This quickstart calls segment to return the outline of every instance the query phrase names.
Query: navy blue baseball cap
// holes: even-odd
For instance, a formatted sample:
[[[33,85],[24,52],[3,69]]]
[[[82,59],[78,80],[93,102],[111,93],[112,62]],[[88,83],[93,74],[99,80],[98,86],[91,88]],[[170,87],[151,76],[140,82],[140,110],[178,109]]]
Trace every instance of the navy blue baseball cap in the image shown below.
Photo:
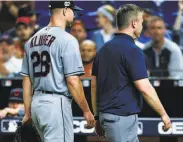
[[[0,36],[0,43],[3,42],[5,42],[9,44],[10,45],[14,44],[13,43],[13,40],[11,36],[7,34],[4,34]]]
[[[50,0],[49,3],[49,9],[60,8],[69,8],[75,11],[79,11],[84,10],[79,7],[75,5],[74,1],[70,0],[62,1],[64,0],[58,1],[54,1]]]
[[[14,88],[16,89],[12,89],[10,93],[9,101],[14,101],[23,102],[23,89],[21,88]]]

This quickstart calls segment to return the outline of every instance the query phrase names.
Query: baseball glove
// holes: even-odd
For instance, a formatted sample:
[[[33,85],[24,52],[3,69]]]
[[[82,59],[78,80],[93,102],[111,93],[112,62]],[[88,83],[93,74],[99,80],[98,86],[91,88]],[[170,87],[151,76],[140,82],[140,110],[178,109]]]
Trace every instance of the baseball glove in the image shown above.
[[[25,124],[23,125],[20,123],[15,133],[15,135],[13,141],[14,142],[41,142],[41,139],[36,129],[33,124]]]

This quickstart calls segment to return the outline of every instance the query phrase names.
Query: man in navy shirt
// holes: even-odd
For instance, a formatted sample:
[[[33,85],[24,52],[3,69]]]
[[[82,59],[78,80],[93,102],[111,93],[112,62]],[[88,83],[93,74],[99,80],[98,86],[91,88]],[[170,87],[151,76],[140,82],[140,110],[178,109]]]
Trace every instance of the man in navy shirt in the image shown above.
[[[137,132],[138,118],[137,114],[141,111],[142,107],[142,95],[147,102],[160,116],[165,125],[164,129],[168,129],[172,126],[169,118],[160,101],[154,89],[150,83],[148,79],[147,70],[145,65],[144,56],[142,50],[135,45],[134,40],[139,37],[142,30],[143,16],[143,10],[139,7],[130,3],[119,8],[116,16],[119,33],[115,34],[114,38],[108,42],[98,51],[93,64],[92,74],[94,78],[92,82],[92,103],[94,112],[96,116],[95,119],[99,118],[100,122],[96,120],[96,131],[99,136],[104,136],[104,132],[108,141],[113,142],[138,142]],[[101,131],[100,127],[105,131]]]

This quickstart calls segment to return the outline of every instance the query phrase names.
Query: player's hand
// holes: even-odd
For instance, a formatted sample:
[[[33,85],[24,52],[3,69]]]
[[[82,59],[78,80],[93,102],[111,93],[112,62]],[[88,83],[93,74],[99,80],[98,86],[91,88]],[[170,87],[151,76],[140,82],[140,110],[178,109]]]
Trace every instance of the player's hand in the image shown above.
[[[7,112],[4,108],[4,110],[1,110],[0,113],[0,119],[2,119],[6,117],[7,116]]]
[[[31,118],[30,115],[27,115],[25,114],[22,120],[22,124],[23,124],[31,122]]]
[[[165,114],[161,116],[161,118],[164,124],[164,128],[163,126],[164,131],[166,131],[171,128],[171,122],[169,116],[166,114]]]
[[[97,135],[98,136],[102,138],[105,138],[105,132],[101,125],[100,124],[99,120],[96,120],[95,127],[95,131]]]
[[[85,128],[90,129],[94,127],[95,125],[95,120],[93,114],[92,115],[91,111],[87,112],[84,112],[84,117],[87,122],[87,125],[86,123]]]

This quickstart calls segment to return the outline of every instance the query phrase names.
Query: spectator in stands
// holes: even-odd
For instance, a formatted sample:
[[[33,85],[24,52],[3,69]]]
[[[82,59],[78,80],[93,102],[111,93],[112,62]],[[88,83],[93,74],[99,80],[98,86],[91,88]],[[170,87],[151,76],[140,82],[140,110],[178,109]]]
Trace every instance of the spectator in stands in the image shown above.
[[[147,26],[148,22],[151,18],[152,16],[156,16],[159,14],[152,9],[150,8],[146,8],[144,9],[143,20],[143,29],[141,35],[136,41],[137,46],[138,46],[142,49],[143,49],[145,44],[151,41],[151,38],[148,32],[148,30]],[[173,38],[172,37],[172,32],[169,30],[167,28],[164,36],[169,39]]]
[[[90,40],[86,40],[82,42],[80,47],[81,57],[83,62],[85,73],[82,77],[91,77],[91,73],[93,62],[96,52],[96,46],[94,42]]]
[[[8,116],[22,116],[23,118],[24,112],[23,96],[23,90],[20,88],[16,88],[12,90],[11,89],[8,105],[9,106],[1,110],[0,111],[0,119],[4,118]]]
[[[12,1],[9,0],[5,1],[0,1],[0,22],[1,20],[0,25],[0,33],[3,33],[13,27],[14,27],[15,22],[18,15],[18,11],[19,7],[21,7],[23,5],[28,4],[26,5],[31,5],[33,8],[34,4],[34,1]]]
[[[13,27],[15,23],[18,12],[18,7],[11,1],[0,1],[0,22],[1,20],[0,25],[0,34],[2,31],[2,33]]]
[[[30,20],[30,26],[34,32],[33,33],[33,34],[37,32],[40,28],[40,27],[37,23],[37,18],[38,20],[39,13],[37,13],[33,8],[32,9],[30,5],[26,5],[26,4],[22,6],[19,8],[18,14],[18,18],[21,17],[28,17]],[[5,32],[8,34],[12,36],[12,37],[16,37],[16,28],[14,27]]]
[[[148,23],[148,32],[149,34],[152,39],[152,41],[147,44],[144,49],[144,53],[147,55],[149,62],[149,66],[150,76],[166,76],[177,77],[181,77],[183,73],[183,59],[180,48],[179,48],[177,44],[168,39],[164,37],[166,30],[164,21],[159,17],[155,16],[151,18]]]
[[[182,30],[183,22],[183,15],[182,17],[183,11],[183,0],[179,0],[178,3],[179,8],[175,22],[173,26],[174,34],[175,37],[176,35],[176,39],[173,40],[176,41],[181,47],[182,49],[183,47],[183,37],[182,39],[183,33],[183,28]]]
[[[108,5],[105,5],[98,8],[97,13],[97,20],[96,18],[98,25],[98,27],[101,28],[101,29],[95,32],[94,33],[92,37],[92,39],[96,44],[97,50],[98,50],[102,47],[104,43],[110,40],[113,36],[113,33],[117,30],[114,28],[115,18],[115,13],[116,13],[114,8],[112,6]]]
[[[18,19],[17,17],[16,24],[16,32],[17,36],[19,39],[15,41],[17,42],[15,42],[17,53],[17,57],[22,58],[23,58],[24,52],[24,45],[26,41],[30,38],[34,31],[31,27],[30,22],[30,18],[28,17],[19,17]]]
[[[31,27],[35,34],[40,28],[40,27],[37,23],[37,18],[38,20],[39,13],[37,13],[30,5],[26,5],[20,8],[18,13],[18,17],[29,17],[30,19],[30,23]]]
[[[1,49],[0,56],[0,77],[4,77],[13,76],[19,73],[21,69],[22,63],[22,59],[19,59],[15,57],[16,50],[12,39],[9,35],[2,35],[0,38],[0,51]]]
[[[85,27],[81,20],[75,20],[73,24],[72,25],[70,32],[78,41],[80,45],[85,39],[86,39],[87,35]]]

